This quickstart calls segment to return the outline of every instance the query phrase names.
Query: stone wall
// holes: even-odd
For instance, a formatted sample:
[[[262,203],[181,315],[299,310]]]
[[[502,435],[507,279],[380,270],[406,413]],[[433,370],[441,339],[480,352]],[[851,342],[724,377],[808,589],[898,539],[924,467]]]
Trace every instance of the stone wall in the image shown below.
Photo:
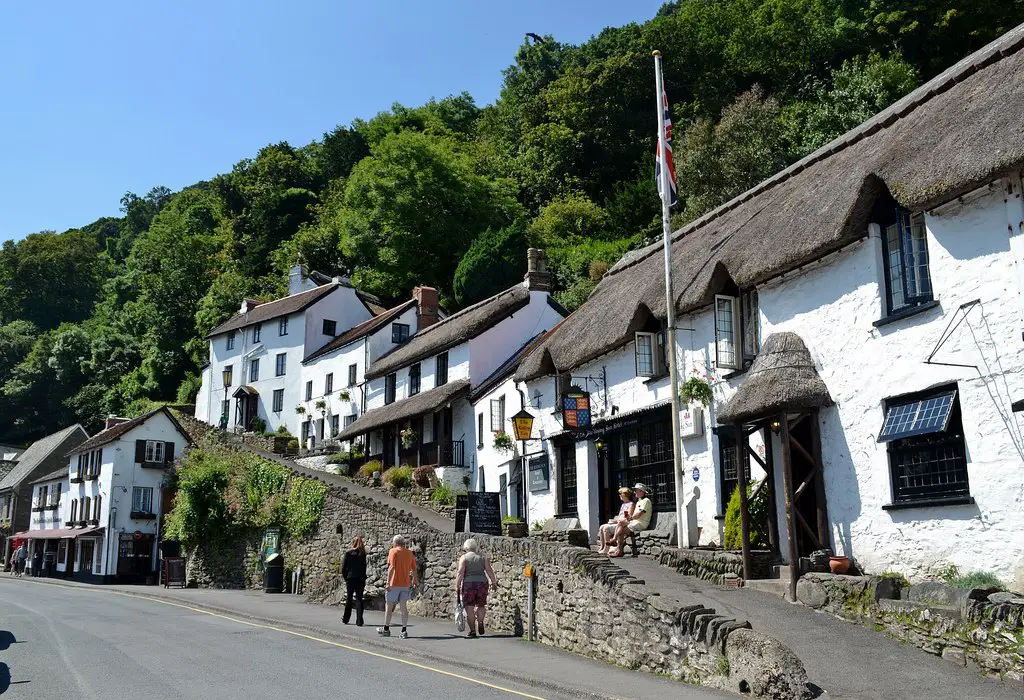
[[[1024,684],[1024,597],[982,589],[960,590],[942,583],[922,583],[902,588],[891,580],[874,577],[860,577],[825,574],[807,574],[798,581],[797,599],[804,604],[848,620],[868,624],[894,638],[918,647],[958,665],[975,668],[984,674]]]
[[[580,547],[590,549],[589,535],[587,531],[582,529],[567,529],[565,530],[531,530],[529,533],[529,538],[541,541],[558,543],[567,546]]]
[[[743,574],[742,556],[738,553],[714,549],[691,549],[663,548],[657,559],[659,563],[675,570],[684,575],[696,577],[723,586],[727,574],[733,574],[742,578]],[[753,579],[769,578],[773,555],[770,551],[756,550],[751,552]]]
[[[749,622],[728,619],[698,605],[685,606],[660,598],[655,592],[604,557],[583,548],[545,541],[539,536],[517,539],[476,535],[480,545],[491,560],[500,584],[491,593],[489,616],[491,628],[521,634],[525,628],[527,591],[522,569],[527,562],[537,568],[535,633],[541,642],[631,668],[665,674],[682,681],[736,690],[747,687],[755,697],[802,698],[807,694],[807,677],[801,662],[779,642],[749,629]],[[369,554],[367,592],[372,607],[378,605],[382,595],[388,545],[393,534],[404,534],[416,556],[423,585],[411,608],[415,614],[452,620],[454,616],[456,567],[466,535],[438,532],[411,515],[333,485],[326,495],[323,515],[312,533],[300,540],[281,542],[286,569],[304,568],[307,592],[314,601],[335,605],[344,598],[344,586],[339,576],[341,557],[354,536],[364,536]],[[256,533],[225,546],[192,553],[187,571],[190,581],[200,585],[259,586],[255,555],[260,540]]]

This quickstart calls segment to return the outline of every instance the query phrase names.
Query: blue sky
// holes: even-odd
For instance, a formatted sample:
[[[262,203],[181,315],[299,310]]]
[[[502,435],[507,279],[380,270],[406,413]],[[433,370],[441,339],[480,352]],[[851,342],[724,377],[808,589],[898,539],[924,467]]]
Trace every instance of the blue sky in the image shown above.
[[[519,0],[497,3],[475,0],[395,1],[298,0],[294,2],[223,0],[163,2],[58,0],[49,2],[7,2],[0,4],[0,241],[47,229],[60,231],[118,213],[120,195],[129,190],[141,195],[157,184],[176,189],[225,171],[266,144],[284,140],[300,146],[357,117],[369,117],[397,102],[412,105],[467,89],[482,106],[498,97],[502,69],[509,65],[526,32],[554,35],[560,42],[579,43],[606,27],[647,20],[655,14],[662,0]]]

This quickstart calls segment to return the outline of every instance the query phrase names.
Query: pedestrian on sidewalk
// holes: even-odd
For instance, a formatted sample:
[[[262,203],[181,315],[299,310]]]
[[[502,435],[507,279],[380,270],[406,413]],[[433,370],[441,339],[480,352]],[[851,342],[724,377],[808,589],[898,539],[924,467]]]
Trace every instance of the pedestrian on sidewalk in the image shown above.
[[[479,545],[475,539],[471,538],[465,541],[463,547],[466,552],[459,560],[456,582],[456,587],[466,611],[469,626],[468,637],[475,638],[478,634],[483,635],[485,631],[484,625],[489,588],[488,579],[495,588],[499,583],[487,557],[479,553]]]
[[[364,623],[363,616],[364,605],[363,598],[366,581],[366,552],[363,537],[357,536],[353,540],[351,549],[346,552],[342,561],[341,574],[346,584],[346,600],[343,617],[343,623],[347,625],[350,621],[354,601],[356,614],[356,626],[362,627]]]
[[[408,613],[407,603],[411,598],[411,592],[418,584],[415,555],[406,546],[405,538],[397,534],[392,540],[392,547],[388,554],[388,563],[387,582],[385,590],[385,619],[384,626],[376,628],[379,635],[386,637],[390,635],[390,622],[396,605],[400,606],[402,628],[399,638],[408,639],[407,629]]]
[[[27,545],[23,543],[18,550],[17,559],[17,571],[19,576],[23,576],[25,571],[27,558]]]

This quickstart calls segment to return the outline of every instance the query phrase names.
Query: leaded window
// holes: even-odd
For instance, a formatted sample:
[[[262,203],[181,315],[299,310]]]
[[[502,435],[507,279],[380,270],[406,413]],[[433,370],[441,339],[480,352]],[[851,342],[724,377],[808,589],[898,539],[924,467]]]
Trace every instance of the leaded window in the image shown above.
[[[885,266],[887,311],[892,313],[904,308],[923,304],[933,299],[927,244],[927,232],[923,214],[912,215],[907,211],[897,207],[894,222],[886,225],[883,238]]]

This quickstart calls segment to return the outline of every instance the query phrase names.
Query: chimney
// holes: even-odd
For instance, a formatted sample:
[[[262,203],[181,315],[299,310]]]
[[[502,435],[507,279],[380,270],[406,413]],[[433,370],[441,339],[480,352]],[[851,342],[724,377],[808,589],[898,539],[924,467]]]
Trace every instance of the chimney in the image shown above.
[[[421,286],[416,286],[413,291],[413,296],[417,303],[417,330],[422,330],[436,323],[440,320],[439,313],[439,297],[437,289],[431,287]]]
[[[551,292],[553,288],[551,276],[547,269],[547,256],[544,249],[530,248],[528,251],[528,270],[524,278],[524,284],[530,291],[547,292]]]
[[[252,310],[262,302],[252,299],[243,299],[240,309],[239,313],[243,314],[247,313]]]
[[[112,416],[108,416],[105,421],[104,431],[118,425],[127,422],[129,419]]]
[[[289,284],[288,295],[290,296],[305,291],[316,288],[318,285],[310,277],[308,271],[304,265],[298,263],[291,266],[289,270]]]

